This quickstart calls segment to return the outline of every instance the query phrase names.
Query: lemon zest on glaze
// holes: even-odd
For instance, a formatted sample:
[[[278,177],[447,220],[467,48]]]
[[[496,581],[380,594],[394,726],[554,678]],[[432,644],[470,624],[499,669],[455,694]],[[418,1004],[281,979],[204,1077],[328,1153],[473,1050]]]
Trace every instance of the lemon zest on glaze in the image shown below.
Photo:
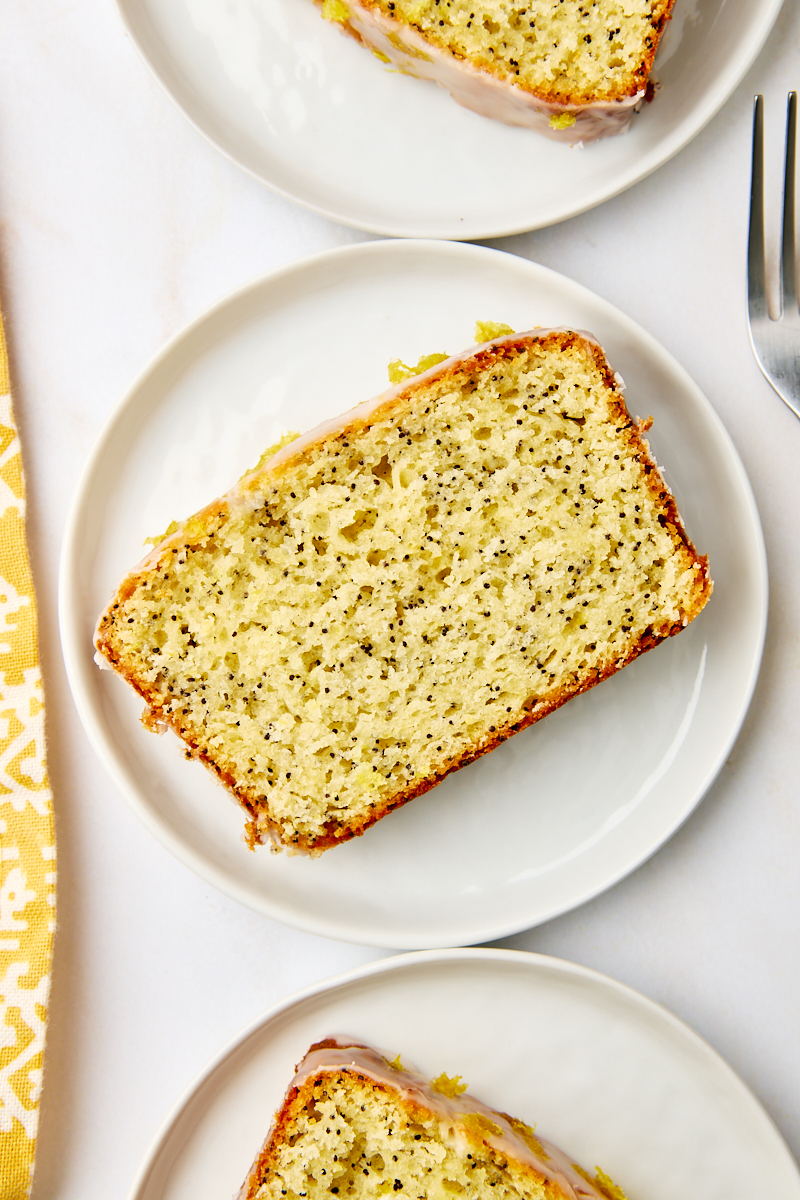
[[[592,1177],[588,1172],[577,1164],[573,1163],[571,1168],[609,1200],[628,1200],[626,1195],[619,1186],[615,1184],[605,1172],[597,1165],[596,1169],[596,1176]]]
[[[594,1181],[595,1186],[610,1200],[628,1200],[627,1196],[619,1186],[615,1184],[605,1172],[598,1166],[595,1167],[596,1175]]]
[[[350,16],[350,12],[346,4],[341,0],[323,0],[322,11],[323,18],[329,21],[344,24],[348,22]]]
[[[485,1115],[478,1113],[467,1113],[461,1119],[462,1123],[466,1128],[483,1136],[490,1135],[497,1137],[501,1137],[503,1132],[502,1128]]]
[[[518,1118],[511,1117],[507,1117],[511,1126],[517,1135],[532,1151],[544,1161],[548,1161],[549,1157],[541,1143],[535,1135],[534,1129]]]
[[[177,531],[180,526],[180,522],[173,520],[162,534],[145,538],[143,544],[147,545],[149,544],[155,546],[172,534]]]
[[[396,384],[420,374],[435,365],[446,360],[449,356],[443,353],[433,353],[428,355],[422,355],[415,366],[410,366],[399,359],[392,359],[388,365],[388,375],[391,383]]]
[[[564,112],[550,117],[549,122],[550,127],[555,130],[560,130],[569,128],[576,124],[576,116],[568,112]]]
[[[255,466],[241,477],[243,478],[255,472],[262,470],[276,453],[284,447],[300,437],[300,433],[295,431],[288,431],[275,443],[265,449]]]
[[[462,1077],[458,1075],[450,1077],[444,1073],[431,1080],[431,1086],[432,1090],[439,1093],[450,1099],[454,1099],[465,1092],[468,1086],[467,1084],[461,1082]]]
[[[502,336],[514,334],[516,331],[507,324],[490,321],[483,321],[477,320],[475,326],[475,340],[478,344],[493,340]]]

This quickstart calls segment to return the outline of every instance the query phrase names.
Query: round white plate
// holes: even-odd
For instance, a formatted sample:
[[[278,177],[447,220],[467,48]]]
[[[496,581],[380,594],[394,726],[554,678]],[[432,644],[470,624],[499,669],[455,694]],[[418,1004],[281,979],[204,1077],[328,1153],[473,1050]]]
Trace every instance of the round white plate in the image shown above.
[[[473,950],[405,955],[382,961],[310,988],[283,1002],[249,1027],[201,1073],[166,1121],[135,1182],[128,1200],[217,1200],[235,1195],[264,1139],[300,1059],[314,1041],[339,1032],[369,1043],[432,1076],[461,1074],[476,1097],[527,1122],[589,1169],[599,1164],[629,1196],[650,1200],[751,1200],[755,1197],[800,1198],[800,1176],[785,1144],[761,1105],[726,1063],[702,1039],[664,1009],[608,977],[556,959],[515,951]]]
[[[61,575],[61,636],[71,685],[88,734],[111,774],[143,821],[180,859],[230,895],[277,919],[326,936],[392,947],[429,947],[487,941],[551,918],[607,888],[654,852],[692,811],[724,762],[747,708],[760,660],[766,612],[766,570],[759,520],[741,463],[712,408],[674,360],[626,316],[576,283],[512,255],[458,243],[372,242],[320,255],[267,276],[222,302],[172,342],[147,369],[113,414],[83,475],[68,526]],[[457,352],[472,343],[475,319],[502,321],[521,331],[534,325],[567,325],[594,331],[626,381],[632,413],[655,417],[651,443],[698,549],[709,554],[716,590],[706,610],[686,631],[385,819],[366,834],[315,859],[248,851],[242,841],[244,815],[201,765],[186,761],[176,736],[155,737],[139,724],[142,702],[123,681],[93,665],[93,626],[121,578],[143,555],[143,540],[225,491],[285,429],[303,430],[385,389],[390,358],[414,363],[423,352]]]
[[[186,116],[225,154],[280,193],[323,215],[353,226],[385,235],[474,239],[505,235],[551,224],[597,205],[646,176],[687,144],[723,105],[756,57],[780,9],[782,0],[678,0],[656,62],[655,75],[661,86],[654,102],[636,116],[630,133],[578,150],[479,116],[460,107],[443,89],[393,71],[320,15],[310,0],[117,0],[124,23],[147,62]]]

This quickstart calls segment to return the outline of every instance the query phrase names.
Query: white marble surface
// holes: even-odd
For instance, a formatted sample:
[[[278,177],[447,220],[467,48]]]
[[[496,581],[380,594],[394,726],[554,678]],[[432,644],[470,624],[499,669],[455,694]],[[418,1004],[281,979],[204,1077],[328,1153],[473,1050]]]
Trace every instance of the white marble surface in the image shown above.
[[[172,859],[137,823],[93,756],[73,709],[59,649],[56,604],[58,558],[67,505],[99,425],[132,378],[167,338],[221,295],[265,270],[313,251],[362,239],[273,195],[217,154],[176,111],[126,39],[110,0],[3,4],[0,44],[0,278],[27,469],[32,554],[39,599],[51,767],[59,815],[59,926],[35,1199],[86,1200],[125,1196],[141,1156],[169,1107],[210,1055],[258,1012],[300,985],[380,956],[381,951],[329,942],[276,926],[215,893]],[[692,145],[653,177],[598,210],[556,227],[496,244],[572,276],[620,306],[660,339],[703,387],[731,432],[752,481],[767,537],[772,593],[765,661],[753,706],[728,763],[695,816],[655,858],[609,893],[575,912],[503,943],[573,959],[621,979],[668,1006],[709,1040],[755,1090],[796,1154],[800,1153],[800,910],[799,677],[800,523],[797,518],[800,424],[763,381],[751,356],[745,327],[744,276],[751,96],[766,93],[775,179],[785,93],[800,84],[800,5],[789,0],[757,64],[724,109]]]

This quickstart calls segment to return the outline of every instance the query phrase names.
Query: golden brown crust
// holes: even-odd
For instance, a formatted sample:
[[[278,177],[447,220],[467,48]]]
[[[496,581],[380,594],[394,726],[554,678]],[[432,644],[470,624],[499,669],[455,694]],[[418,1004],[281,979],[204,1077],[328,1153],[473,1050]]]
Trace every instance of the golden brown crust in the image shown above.
[[[683,526],[674,501],[643,438],[650,422],[633,422],[601,346],[572,331],[550,331],[539,337],[522,335],[487,344],[472,355],[405,384],[365,417],[358,416],[323,440],[345,443],[375,422],[406,406],[410,398],[434,379],[453,379],[513,357],[534,342],[563,351],[576,347],[590,354],[613,398],[610,402],[618,424],[617,432],[627,440],[643,470],[645,485],[662,511],[660,518],[685,566],[696,569],[699,586],[692,609],[681,614],[681,620],[663,628],[651,628],[621,656],[577,675],[572,685],[532,699],[500,727],[490,727],[485,737],[467,747],[458,759],[442,762],[428,775],[345,824],[329,821],[322,835],[312,839],[297,833],[289,842],[282,827],[273,821],[265,804],[239,784],[235,778],[211,758],[204,747],[202,733],[186,721],[163,711],[161,695],[117,655],[112,636],[115,612],[151,573],[160,569],[167,557],[203,540],[224,521],[235,497],[256,489],[268,470],[273,477],[285,475],[313,454],[316,440],[285,456],[275,468],[268,466],[246,477],[225,497],[215,500],[160,543],[124,581],[98,624],[96,647],[114,669],[136,690],[148,706],[143,721],[149,729],[172,728],[185,744],[187,755],[205,764],[247,812],[246,840],[250,849],[270,839],[286,848],[314,855],[362,834],[384,816],[435,787],[448,775],[482,757],[512,736],[558,709],[570,699],[594,687],[685,626],[701,611],[713,590],[706,558],[698,555]]]
[[[237,1196],[237,1200],[253,1200],[267,1171],[271,1168],[274,1156],[274,1145],[282,1138],[286,1136],[286,1131],[295,1117],[295,1112],[303,1107],[303,1099],[297,1104],[302,1092],[296,1087],[292,1087],[287,1094],[281,1108],[275,1116],[273,1126],[253,1164]],[[311,1090],[311,1080],[304,1085],[304,1089]]]

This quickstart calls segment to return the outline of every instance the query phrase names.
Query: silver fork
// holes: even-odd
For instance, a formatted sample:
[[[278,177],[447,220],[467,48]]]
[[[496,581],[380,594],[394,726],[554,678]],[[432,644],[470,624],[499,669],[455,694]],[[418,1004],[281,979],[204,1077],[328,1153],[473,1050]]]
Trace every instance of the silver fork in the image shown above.
[[[764,231],[764,195],[763,96],[756,96],[754,111],[751,198],[748,257],[748,289],[750,338],[756,359],[762,371],[773,387],[795,414],[800,418],[800,313],[796,283],[795,197],[797,122],[797,93],[791,92],[788,98],[784,185],[782,241],[780,266],[781,312],[779,319],[772,320],[769,313],[766,286]]]

